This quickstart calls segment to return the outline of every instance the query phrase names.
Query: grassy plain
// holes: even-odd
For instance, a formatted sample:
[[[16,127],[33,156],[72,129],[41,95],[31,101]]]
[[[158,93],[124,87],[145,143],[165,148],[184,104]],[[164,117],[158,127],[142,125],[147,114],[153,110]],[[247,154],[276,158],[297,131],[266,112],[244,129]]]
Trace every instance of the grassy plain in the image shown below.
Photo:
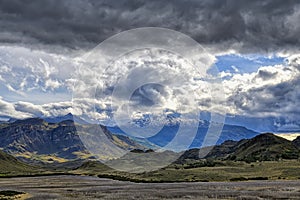
[[[280,161],[267,161],[248,163],[241,161],[191,161],[184,164],[171,164],[170,166],[154,171],[139,173],[132,173],[122,172],[111,169],[100,163],[92,162],[85,163],[84,165],[75,170],[69,171],[71,173],[88,175],[97,176],[105,178],[110,178],[118,180],[126,180],[136,182],[196,182],[225,181],[235,181],[258,180],[300,180],[300,160],[282,160]]]

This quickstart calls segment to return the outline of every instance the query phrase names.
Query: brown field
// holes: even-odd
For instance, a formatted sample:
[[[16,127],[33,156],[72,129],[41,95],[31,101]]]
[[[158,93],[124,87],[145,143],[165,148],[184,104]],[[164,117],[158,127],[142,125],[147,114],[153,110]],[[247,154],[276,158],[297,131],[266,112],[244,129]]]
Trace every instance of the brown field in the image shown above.
[[[300,181],[295,180],[265,181],[224,182],[212,182],[170,183],[135,183],[85,176],[62,176],[32,177],[6,178],[0,178],[0,191],[11,190],[23,192],[27,194],[27,199],[112,199],[143,199],[147,200],[154,199],[237,199],[241,200],[264,199],[300,199]]]

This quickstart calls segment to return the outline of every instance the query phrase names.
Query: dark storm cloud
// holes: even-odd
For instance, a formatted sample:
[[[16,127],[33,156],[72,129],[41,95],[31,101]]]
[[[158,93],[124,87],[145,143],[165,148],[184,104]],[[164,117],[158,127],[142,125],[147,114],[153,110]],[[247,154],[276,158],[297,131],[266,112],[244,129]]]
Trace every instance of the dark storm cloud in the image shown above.
[[[90,48],[116,33],[133,28],[149,26],[171,28],[187,34],[203,44],[214,45],[220,50],[230,48],[247,52],[262,51],[266,52],[283,49],[295,50],[300,46],[300,28],[299,24],[300,12],[299,1],[295,0],[259,0],[251,1],[215,0],[193,1],[102,1],[74,0],[58,1],[54,0],[38,1],[29,1],[1,0],[0,5],[0,43],[15,43],[57,45],[73,49],[82,48]]]

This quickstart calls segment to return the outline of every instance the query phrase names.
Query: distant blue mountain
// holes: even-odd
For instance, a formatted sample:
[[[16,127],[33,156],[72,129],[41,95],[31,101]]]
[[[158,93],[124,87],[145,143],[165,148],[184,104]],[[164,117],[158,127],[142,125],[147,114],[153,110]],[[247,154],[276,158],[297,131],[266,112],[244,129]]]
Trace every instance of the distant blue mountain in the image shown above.
[[[227,140],[231,140],[238,141],[242,139],[248,139],[254,137],[260,133],[246,128],[242,126],[233,125],[229,125],[225,124],[221,133],[217,141],[216,140],[216,144],[220,144]],[[146,140],[151,143],[158,146],[162,147],[168,144],[175,136],[176,135],[180,125],[179,123],[174,123],[176,124],[168,124],[163,127],[157,134],[153,136],[142,140]],[[192,143],[189,148],[198,148],[203,146],[203,142],[207,133],[210,123],[207,121],[201,121],[203,122],[199,122],[199,125],[197,129],[197,133]],[[123,130],[116,126],[113,127],[107,127],[109,131],[110,131],[115,134],[128,135],[126,136],[131,135],[126,133]]]

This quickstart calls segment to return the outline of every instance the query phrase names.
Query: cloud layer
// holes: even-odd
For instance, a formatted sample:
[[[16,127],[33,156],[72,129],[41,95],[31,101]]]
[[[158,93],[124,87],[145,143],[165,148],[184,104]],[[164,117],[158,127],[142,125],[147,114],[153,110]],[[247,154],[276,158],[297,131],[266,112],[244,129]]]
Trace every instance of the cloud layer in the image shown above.
[[[142,54],[138,54],[138,57],[134,56],[134,62],[126,59],[121,59],[103,73],[101,73],[101,79],[97,79],[95,71],[78,72],[80,76],[75,85],[75,94],[79,94],[79,96],[74,96],[74,101],[65,101],[54,103],[49,103],[38,105],[32,103],[21,101],[10,103],[2,99],[0,100],[1,111],[0,115],[24,118],[37,116],[41,117],[58,116],[64,115],[70,112],[77,115],[86,116],[93,118],[105,123],[111,121],[113,111],[117,109],[127,99],[123,99],[123,96],[116,96],[114,107],[112,107],[111,98],[114,88],[120,80],[122,86],[128,89],[134,85],[133,83],[145,79],[145,75],[157,81],[161,75],[165,84],[147,84],[135,89],[130,99],[133,110],[130,117],[134,120],[144,117],[147,114],[161,113],[162,110],[174,110],[180,112],[191,112],[193,109],[198,110],[214,110],[214,105],[223,105],[228,113],[254,117],[273,117],[278,118],[275,125],[279,127],[300,127],[300,97],[299,93],[300,89],[300,55],[294,55],[287,58],[285,64],[260,67],[256,72],[240,74],[236,72],[232,73],[226,73],[227,78],[223,80],[223,84],[225,95],[225,101],[216,101],[210,95],[205,81],[195,79],[195,71],[184,60],[176,59],[170,55],[164,56],[162,52],[151,52],[154,58],[150,58]],[[71,82],[75,77],[69,76],[65,82]],[[95,85],[102,86],[95,91]],[[39,87],[44,88],[43,84]],[[66,88],[68,84],[64,83]],[[4,71],[8,71],[4,67]]]
[[[41,1],[35,0],[31,1],[3,0],[0,3],[0,25],[1,29],[0,42],[12,44],[16,43],[31,46],[35,48],[46,46],[49,51],[57,51],[62,48],[76,49],[93,47],[105,39],[122,31],[134,28],[152,26],[170,28],[189,35],[202,44],[209,46],[215,51],[226,51],[230,49],[240,52],[262,52],[267,53],[275,51],[296,51],[300,44],[300,29],[299,25],[300,9],[300,2],[296,0],[269,0],[239,1],[229,0],[223,1],[219,0],[189,1],[124,1],[114,1],[104,0],[100,1],[84,0],[73,0],[61,1],[57,0]]]

